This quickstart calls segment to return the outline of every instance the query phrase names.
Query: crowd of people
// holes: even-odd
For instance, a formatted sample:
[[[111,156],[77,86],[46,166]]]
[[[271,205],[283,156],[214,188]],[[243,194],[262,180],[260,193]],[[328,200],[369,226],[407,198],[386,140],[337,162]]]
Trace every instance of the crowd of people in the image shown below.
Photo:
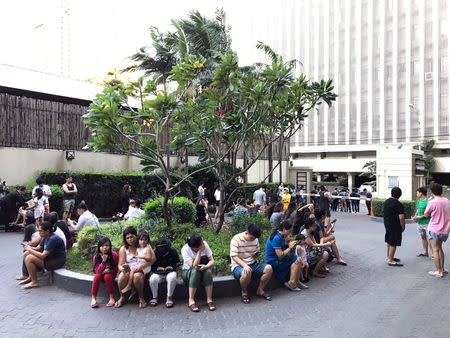
[[[231,273],[239,283],[241,291],[241,303],[248,304],[251,300],[247,289],[253,279],[259,279],[256,296],[268,301],[273,299],[266,289],[267,284],[273,276],[289,290],[297,292],[307,288],[311,277],[325,278],[330,271],[329,262],[336,260],[336,264],[346,266],[337,246],[335,228],[336,220],[331,220],[331,211],[336,200],[347,207],[347,199],[332,199],[334,193],[347,195],[348,191],[330,193],[324,186],[319,186],[313,203],[307,204],[303,196],[303,187],[293,190],[280,184],[279,189],[271,188],[267,193],[262,186],[253,193],[253,202],[240,197],[234,206],[233,217],[255,213],[263,213],[268,219],[273,230],[265,245],[264,259],[259,259],[261,230],[258,225],[250,223],[244,232],[235,235],[230,242]],[[109,296],[107,307],[120,307],[137,294],[139,307],[144,308],[148,306],[144,294],[144,285],[148,279],[151,292],[150,306],[157,306],[159,284],[164,281],[167,286],[165,306],[170,309],[174,304],[173,296],[177,283],[177,268],[181,267],[181,276],[188,289],[188,308],[194,312],[199,312],[200,308],[196,300],[197,289],[201,286],[205,287],[207,309],[214,312],[212,268],[215,264],[212,247],[198,234],[193,234],[186,239],[181,251],[181,259],[168,238],[160,238],[152,248],[149,234],[145,232],[138,233],[134,227],[129,226],[122,233],[123,245],[117,253],[113,251],[110,239],[103,236],[98,242],[97,251],[92,260],[94,276],[92,287],[91,308],[99,307],[97,296],[101,283],[105,283]],[[87,225],[99,226],[99,221],[83,201],[75,208],[74,197],[78,191],[70,176],[63,185],[64,196],[63,201],[64,210],[63,219],[59,220],[57,212],[50,212],[49,199],[52,190],[41,179],[37,179],[30,202],[23,202],[24,186],[0,199],[0,205],[21,205],[15,224],[25,224],[23,250],[22,275],[18,278],[23,289],[38,287],[37,271],[41,269],[54,270],[65,266],[66,250],[72,247],[77,232]],[[417,188],[417,212],[413,219],[417,222],[423,250],[418,257],[428,257],[430,245],[436,268],[430,275],[441,277],[445,274],[442,244],[447,240],[450,229],[450,202],[442,196],[442,186],[434,183],[430,186],[431,198],[427,200],[427,188]],[[386,201],[384,206],[385,240],[387,244],[387,265],[392,266],[403,266],[395,256],[396,248],[401,245],[402,233],[405,228],[405,219],[403,206],[398,200],[402,194],[400,188],[394,186],[391,198]],[[119,219],[132,219],[143,214],[138,202],[130,198],[131,186],[124,185],[121,197],[121,211],[115,216]],[[197,206],[197,226],[207,226],[212,224],[204,189],[201,185]],[[221,193],[219,189],[214,194],[217,208],[220,204]],[[117,276],[119,297],[115,299],[114,282]],[[78,214],[78,221],[70,219],[74,210]],[[35,221],[27,223],[31,217]],[[218,220],[215,214],[214,223]]]

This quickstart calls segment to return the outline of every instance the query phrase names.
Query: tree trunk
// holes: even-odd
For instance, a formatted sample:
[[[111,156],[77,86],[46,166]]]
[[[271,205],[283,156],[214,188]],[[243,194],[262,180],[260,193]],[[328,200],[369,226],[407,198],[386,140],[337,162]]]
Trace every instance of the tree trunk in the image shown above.
[[[273,182],[273,172],[272,174],[273,168],[273,152],[272,143],[269,143],[268,148],[268,163],[269,175],[268,180],[269,182]]]
[[[216,233],[218,234],[220,231],[224,223],[225,208],[226,204],[225,202],[224,204],[224,191],[221,187],[221,192],[219,206],[219,221],[217,225]]]
[[[280,136],[279,143],[279,181],[280,183],[283,182],[282,177],[282,164],[283,146],[283,138],[284,137]]]
[[[162,206],[163,216],[166,223],[169,229],[171,228],[171,219],[170,214],[168,209],[169,193],[166,191],[165,190],[163,204]]]

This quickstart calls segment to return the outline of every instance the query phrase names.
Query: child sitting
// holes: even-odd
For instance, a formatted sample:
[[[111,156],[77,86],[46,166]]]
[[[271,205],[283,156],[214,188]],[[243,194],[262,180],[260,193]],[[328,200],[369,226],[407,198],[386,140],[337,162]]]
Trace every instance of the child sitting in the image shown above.
[[[92,287],[91,308],[97,308],[98,304],[96,298],[99,288],[101,282],[104,281],[107,288],[110,299],[106,306],[111,307],[115,305],[114,292],[114,282],[118,269],[118,254],[111,249],[111,240],[107,237],[102,237],[98,243],[96,255],[93,258],[94,267],[93,268],[95,274]]]
[[[151,272],[151,266],[150,262],[152,259],[152,254],[153,252],[149,244],[150,241],[148,232],[143,231],[138,235],[139,241],[139,245],[137,249],[137,255],[133,257],[129,260],[128,258],[127,261],[132,261],[129,265],[130,271],[130,276],[127,285],[121,291],[123,294],[131,290],[131,286],[133,281],[134,274],[138,267],[141,272],[145,275]]]
[[[302,272],[300,275],[300,281],[303,282],[308,282],[309,280],[308,275],[309,269],[309,265],[307,261],[307,257],[305,245],[306,245],[306,238],[303,234],[298,234],[296,237],[296,242],[297,240],[298,244],[296,247],[295,252],[302,260]]]

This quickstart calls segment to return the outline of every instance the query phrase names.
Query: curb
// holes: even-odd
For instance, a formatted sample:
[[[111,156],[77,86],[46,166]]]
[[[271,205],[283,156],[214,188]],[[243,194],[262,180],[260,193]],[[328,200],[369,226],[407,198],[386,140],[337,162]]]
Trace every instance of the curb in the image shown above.
[[[382,217],[373,216],[369,216],[370,220],[375,222],[384,223],[384,218]],[[408,224],[416,223],[411,219],[405,219],[405,223]]]
[[[54,271],[53,276],[53,285],[65,290],[83,295],[90,296],[93,280],[93,276],[75,272],[62,268]],[[230,297],[234,296],[239,297],[241,294],[241,289],[238,281],[232,276],[213,277],[213,298]],[[182,280],[178,278],[176,287],[173,296],[175,300],[184,300],[188,299],[188,289]],[[265,288],[269,291],[282,286],[282,283],[273,276]],[[158,299],[161,302],[165,302],[166,292],[166,283],[164,282],[159,284]],[[151,299],[151,293],[148,281],[144,283],[144,295],[147,300]],[[256,290],[259,282],[258,280],[253,280],[249,286],[249,293],[253,294]],[[197,291],[196,298],[205,298],[204,287],[200,287]],[[108,295],[105,287],[101,285],[98,296],[108,297]],[[118,297],[117,278],[115,281],[115,292]]]

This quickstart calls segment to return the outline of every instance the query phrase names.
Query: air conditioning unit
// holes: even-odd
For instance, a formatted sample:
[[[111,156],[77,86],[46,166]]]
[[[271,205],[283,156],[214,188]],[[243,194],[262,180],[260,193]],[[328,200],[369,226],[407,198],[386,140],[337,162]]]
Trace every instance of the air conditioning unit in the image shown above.
[[[433,78],[433,73],[431,72],[425,72],[425,81],[431,81]]]

